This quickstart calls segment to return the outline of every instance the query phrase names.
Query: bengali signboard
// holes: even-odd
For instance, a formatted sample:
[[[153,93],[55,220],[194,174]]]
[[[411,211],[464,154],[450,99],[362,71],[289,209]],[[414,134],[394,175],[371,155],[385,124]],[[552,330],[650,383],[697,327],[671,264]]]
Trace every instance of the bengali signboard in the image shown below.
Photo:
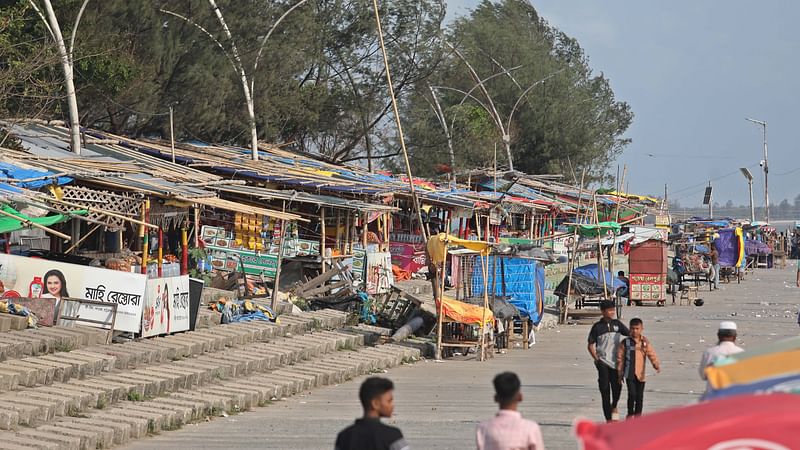
[[[638,301],[658,301],[666,299],[666,274],[630,274],[629,278],[630,282],[630,299]]]
[[[189,275],[182,276],[148,279],[147,281],[143,305],[142,322],[142,336],[147,337],[184,331],[190,329]]]
[[[411,273],[415,273],[421,268],[426,266],[425,248],[424,244],[404,243],[392,242],[389,248],[391,255],[391,262],[399,267],[403,270]]]
[[[77,298],[118,304],[114,330],[139,333],[142,314],[142,303],[145,293],[146,275],[100,268],[5,254],[0,254],[0,277],[4,290],[0,295],[52,299],[55,304],[60,304],[63,297]],[[82,318],[110,322],[110,314],[107,308],[82,305],[77,312],[70,311],[70,315],[77,314]],[[101,324],[88,324],[101,327]]]
[[[239,249],[235,249],[206,245],[206,249],[212,256],[211,264],[214,269],[226,271],[238,271],[242,269],[239,266],[240,259],[245,273],[251,275],[263,275],[267,278],[274,278],[276,272],[278,256],[273,254],[269,254],[247,250]]]

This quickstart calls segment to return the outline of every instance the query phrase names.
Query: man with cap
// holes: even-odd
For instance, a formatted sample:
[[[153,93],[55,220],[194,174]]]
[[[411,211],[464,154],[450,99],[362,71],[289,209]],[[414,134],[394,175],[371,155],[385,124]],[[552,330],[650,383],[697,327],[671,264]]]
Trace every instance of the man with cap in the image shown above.
[[[617,406],[621,393],[621,382],[617,373],[617,350],[623,338],[629,336],[629,330],[623,323],[615,318],[615,305],[613,301],[604,300],[600,302],[600,307],[602,316],[600,320],[593,325],[588,336],[588,350],[594,361],[595,366],[598,372],[598,383],[601,396],[604,415],[607,421],[619,420]]]
[[[742,352],[745,350],[735,344],[737,333],[737,326],[735,322],[729,321],[720,322],[717,334],[718,338],[718,344],[706,350],[702,357],[699,369],[700,376],[703,380],[707,380],[705,372],[706,367],[712,365],[718,358],[727,356]]]

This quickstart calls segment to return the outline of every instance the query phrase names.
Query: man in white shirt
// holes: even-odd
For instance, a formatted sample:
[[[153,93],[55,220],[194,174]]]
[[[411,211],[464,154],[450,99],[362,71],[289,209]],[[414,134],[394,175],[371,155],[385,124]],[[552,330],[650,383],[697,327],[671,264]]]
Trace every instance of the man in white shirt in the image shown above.
[[[737,333],[737,324],[731,321],[724,321],[720,323],[717,335],[719,340],[717,345],[706,350],[703,355],[700,363],[699,372],[701,379],[706,380],[705,368],[711,365],[719,358],[739,353],[745,350],[735,344]]]
[[[493,381],[496,393],[495,398],[499,405],[500,409],[494,418],[483,422],[478,425],[476,431],[477,450],[544,450],[544,446],[541,432],[539,426],[536,422],[522,418],[521,414],[517,410],[518,405],[522,400],[521,383],[517,375],[511,372],[504,372],[496,376]]]

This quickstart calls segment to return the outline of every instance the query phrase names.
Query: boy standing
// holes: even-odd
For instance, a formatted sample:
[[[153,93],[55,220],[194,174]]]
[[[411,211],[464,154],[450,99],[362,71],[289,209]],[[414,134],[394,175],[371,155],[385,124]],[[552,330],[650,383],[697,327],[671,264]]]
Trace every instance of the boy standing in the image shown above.
[[[411,448],[404,439],[401,430],[381,423],[380,418],[388,418],[392,416],[393,410],[393,383],[389,379],[377,377],[370,377],[363,382],[359,391],[359,396],[364,412],[363,418],[356,420],[354,424],[345,429],[338,434],[335,445],[335,450],[408,450]]]
[[[645,385],[646,359],[649,359],[656,372],[660,372],[660,364],[655,351],[649,341],[643,334],[643,321],[638,318],[632,318],[630,322],[630,336],[621,342],[618,349],[617,369],[620,380],[625,380],[628,391],[627,405],[628,409],[627,418],[641,415],[643,407],[643,396]]]

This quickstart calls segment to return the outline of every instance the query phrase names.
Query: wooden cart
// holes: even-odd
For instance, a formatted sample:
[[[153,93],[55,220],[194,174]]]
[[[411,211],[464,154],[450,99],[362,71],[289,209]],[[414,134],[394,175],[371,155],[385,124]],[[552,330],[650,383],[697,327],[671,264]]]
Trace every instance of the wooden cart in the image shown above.
[[[637,305],[641,305],[644,302],[655,302],[659,306],[664,306],[667,298],[667,275],[668,259],[667,254],[668,244],[660,240],[651,239],[632,246],[629,256],[629,299]]]

